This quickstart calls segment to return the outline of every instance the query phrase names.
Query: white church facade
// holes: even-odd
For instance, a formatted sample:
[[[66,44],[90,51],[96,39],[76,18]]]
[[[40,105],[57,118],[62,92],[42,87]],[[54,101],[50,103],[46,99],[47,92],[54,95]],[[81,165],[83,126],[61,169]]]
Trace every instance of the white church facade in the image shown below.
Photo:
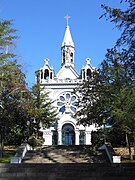
[[[82,145],[80,144],[90,145],[91,143],[91,132],[96,129],[95,125],[94,124],[89,126],[77,125],[77,121],[74,115],[77,109],[78,99],[79,97],[75,94],[73,92],[74,89],[85,80],[88,80],[96,69],[90,64],[90,60],[88,57],[86,60],[86,65],[82,67],[80,75],[76,70],[75,67],[75,58],[74,60],[75,48],[74,43],[71,35],[70,28],[68,24],[68,17],[67,19],[67,23],[65,32],[64,37],[61,48],[62,58],[62,64],[60,69],[58,73],[56,75],[54,69],[50,66],[48,58],[47,60],[46,58],[45,63],[43,67],[38,70],[39,74],[40,85],[43,90],[43,92],[49,92],[49,97],[53,100],[54,104],[53,104],[57,109],[58,115],[58,119],[56,123],[51,127],[49,129],[45,129],[41,128],[43,132],[43,136],[44,140],[45,140],[44,145]]]

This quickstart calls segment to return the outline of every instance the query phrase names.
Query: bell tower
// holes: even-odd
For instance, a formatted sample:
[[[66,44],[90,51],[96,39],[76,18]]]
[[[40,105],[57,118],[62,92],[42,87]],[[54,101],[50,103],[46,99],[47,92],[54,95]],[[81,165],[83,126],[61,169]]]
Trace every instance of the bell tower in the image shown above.
[[[74,54],[75,50],[74,43],[72,39],[72,38],[69,25],[68,26],[68,21],[70,17],[71,16],[66,15],[68,16],[65,16],[65,18],[67,22],[66,29],[64,37],[62,44],[61,50],[62,52],[62,67],[63,65],[67,66],[71,66],[74,67]]]

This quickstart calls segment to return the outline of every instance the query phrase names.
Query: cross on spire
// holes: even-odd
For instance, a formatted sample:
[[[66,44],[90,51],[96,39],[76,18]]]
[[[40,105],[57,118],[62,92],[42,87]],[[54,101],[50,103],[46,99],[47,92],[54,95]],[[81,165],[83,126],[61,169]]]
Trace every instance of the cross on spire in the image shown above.
[[[68,26],[68,22],[71,17],[67,15],[63,18],[65,18],[67,22],[67,26]]]

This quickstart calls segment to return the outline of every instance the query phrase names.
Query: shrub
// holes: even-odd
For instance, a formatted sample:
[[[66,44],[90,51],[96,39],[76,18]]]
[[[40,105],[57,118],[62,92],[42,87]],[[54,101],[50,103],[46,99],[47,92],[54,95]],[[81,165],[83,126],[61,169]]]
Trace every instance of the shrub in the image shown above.
[[[44,142],[44,141],[43,137],[35,134],[34,134],[30,136],[28,140],[29,145],[31,145],[33,147],[42,146]]]

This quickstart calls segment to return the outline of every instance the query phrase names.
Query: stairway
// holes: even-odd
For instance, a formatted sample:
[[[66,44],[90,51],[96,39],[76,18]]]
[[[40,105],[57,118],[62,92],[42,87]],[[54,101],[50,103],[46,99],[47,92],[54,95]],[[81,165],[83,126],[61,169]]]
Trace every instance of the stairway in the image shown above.
[[[113,164],[107,163],[107,159],[104,157],[104,153],[97,151],[93,151],[91,146],[87,146],[48,146],[41,148],[43,149],[38,149],[34,151],[29,151],[24,159],[22,164],[0,164],[0,180],[135,180],[135,164]]]
[[[107,160],[103,158],[103,153],[98,151],[93,151],[91,146],[82,145],[76,146],[66,146],[60,145],[62,146],[47,146],[41,149],[38,149],[34,151],[28,151],[24,159],[23,158],[23,163],[62,163],[60,164],[67,163],[105,163],[106,161]]]

